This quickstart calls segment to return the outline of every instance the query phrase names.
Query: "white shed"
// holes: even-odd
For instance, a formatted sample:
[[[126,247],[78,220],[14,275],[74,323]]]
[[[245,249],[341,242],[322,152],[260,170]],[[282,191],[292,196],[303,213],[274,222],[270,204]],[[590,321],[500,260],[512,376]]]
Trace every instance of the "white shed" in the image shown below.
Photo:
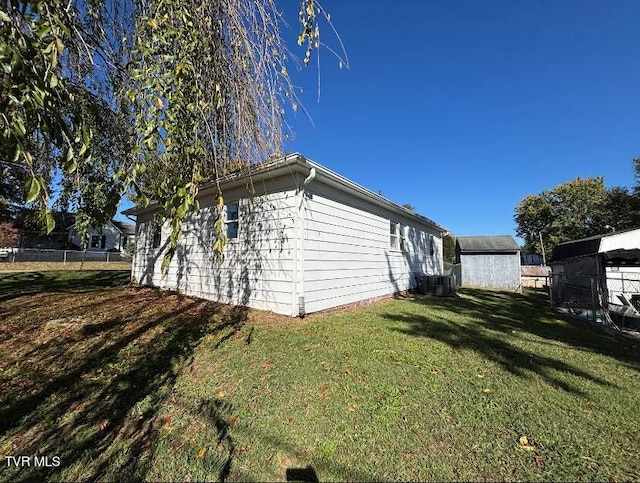
[[[200,212],[186,218],[179,244],[164,279],[160,269],[164,251],[167,247],[169,230],[165,225],[159,232],[154,225],[154,207],[131,209],[124,213],[137,216],[137,242],[132,271],[133,279],[142,284],[177,290],[189,295],[296,316],[400,292],[416,286],[418,275],[442,275],[442,227],[432,221],[388,200],[377,194],[298,154],[292,154],[254,168],[251,174],[233,174],[222,180],[221,189],[224,195],[228,239],[223,263],[214,262],[212,249],[217,190],[215,186],[204,187],[199,194]]]

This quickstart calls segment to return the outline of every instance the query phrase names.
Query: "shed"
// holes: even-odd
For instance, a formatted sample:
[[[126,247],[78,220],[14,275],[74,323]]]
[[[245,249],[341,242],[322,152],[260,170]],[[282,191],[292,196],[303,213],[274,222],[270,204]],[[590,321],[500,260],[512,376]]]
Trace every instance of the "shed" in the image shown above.
[[[517,291],[521,291],[521,279],[520,248],[512,236],[508,235],[498,236],[464,236],[456,238],[456,263],[460,264],[460,285],[464,287],[473,287],[499,289]]]
[[[442,233],[446,230],[431,220],[393,202],[298,154],[291,154],[251,168],[251,172],[234,173],[221,180],[220,185],[226,204],[223,208],[228,240],[222,264],[215,263],[212,249],[214,221],[216,217],[218,189],[215,184],[204,186],[198,194],[200,212],[186,217],[182,236],[165,276],[161,276],[161,263],[168,244],[169,226],[155,227],[154,220],[155,205],[127,210],[125,214],[136,216],[137,240],[132,269],[132,278],[142,284],[177,290],[189,295],[296,316],[404,291],[416,286],[421,275],[441,275],[443,270]]]
[[[621,296],[629,300],[634,300],[634,304],[640,309],[640,228],[635,228],[593,236],[561,243],[556,246],[549,264],[551,268],[555,285],[564,284],[568,286],[590,288],[593,283],[597,283],[603,291],[604,299],[613,304],[621,304]]]

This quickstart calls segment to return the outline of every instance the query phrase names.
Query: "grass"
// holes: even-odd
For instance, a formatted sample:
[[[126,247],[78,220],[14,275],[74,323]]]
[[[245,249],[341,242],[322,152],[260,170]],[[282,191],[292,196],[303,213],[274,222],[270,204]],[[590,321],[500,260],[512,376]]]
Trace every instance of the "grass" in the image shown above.
[[[0,275],[0,449],[6,454],[61,456],[59,468],[1,468],[1,480],[212,480],[281,481],[286,479],[353,480],[638,480],[640,354],[637,342],[613,339],[577,322],[559,319],[549,311],[541,293],[523,295],[465,289],[458,299],[411,297],[296,320],[256,311],[247,311],[149,289],[117,286],[126,282],[126,274],[49,272],[38,274]]]
[[[105,262],[85,261],[84,263],[78,262],[70,262],[66,263],[56,262],[14,262],[16,263],[6,262],[0,263],[0,273],[5,272],[31,271],[35,272],[50,271],[60,271],[97,270],[131,270],[131,262]]]

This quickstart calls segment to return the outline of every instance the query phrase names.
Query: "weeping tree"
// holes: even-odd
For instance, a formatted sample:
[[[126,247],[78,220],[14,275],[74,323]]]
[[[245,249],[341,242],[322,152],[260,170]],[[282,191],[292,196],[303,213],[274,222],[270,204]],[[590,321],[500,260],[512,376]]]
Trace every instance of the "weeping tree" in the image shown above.
[[[24,180],[24,202],[40,209],[47,231],[53,231],[54,221],[50,210],[52,190],[59,190],[58,203],[72,208],[78,214],[78,230],[86,240],[89,225],[99,226],[112,217],[123,193],[143,207],[152,202],[158,205],[159,222],[168,218],[172,234],[163,267],[167,266],[177,244],[185,215],[199,209],[196,197],[204,182],[216,183],[228,172],[260,161],[280,152],[286,108],[297,109],[296,92],[287,68],[308,64],[313,51],[321,47],[319,19],[331,25],[329,16],[315,0],[298,0],[300,29],[297,41],[303,53],[300,63],[290,54],[282,35],[284,20],[273,0],[66,0],[30,1],[6,0],[0,2],[0,163]],[[221,219],[216,220],[214,251],[221,253],[225,242]],[[219,205],[223,205],[223,193],[219,190]]]

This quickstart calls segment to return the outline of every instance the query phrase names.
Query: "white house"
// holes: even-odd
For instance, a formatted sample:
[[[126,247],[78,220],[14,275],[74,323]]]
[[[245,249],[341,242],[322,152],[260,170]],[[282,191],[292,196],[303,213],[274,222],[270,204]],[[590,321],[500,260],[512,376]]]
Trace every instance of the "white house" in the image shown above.
[[[185,219],[182,237],[166,274],[161,277],[161,262],[168,243],[169,228],[165,225],[158,231],[154,224],[154,207],[130,209],[124,213],[137,216],[137,241],[132,270],[132,278],[142,284],[178,290],[189,295],[296,316],[403,291],[415,286],[420,274],[442,275],[442,227],[430,220],[394,203],[298,154],[292,154],[258,166],[249,174],[233,174],[221,181],[221,189],[224,196],[228,239],[223,263],[214,262],[212,249],[217,190],[215,186],[204,187],[199,194],[200,212]]]
[[[87,251],[123,251],[127,243],[135,243],[135,226],[118,220],[112,220],[104,225],[101,232],[93,227],[89,228],[88,232],[89,237]],[[75,230],[73,224],[67,228],[69,242],[79,247],[83,246],[80,237],[80,236]]]

